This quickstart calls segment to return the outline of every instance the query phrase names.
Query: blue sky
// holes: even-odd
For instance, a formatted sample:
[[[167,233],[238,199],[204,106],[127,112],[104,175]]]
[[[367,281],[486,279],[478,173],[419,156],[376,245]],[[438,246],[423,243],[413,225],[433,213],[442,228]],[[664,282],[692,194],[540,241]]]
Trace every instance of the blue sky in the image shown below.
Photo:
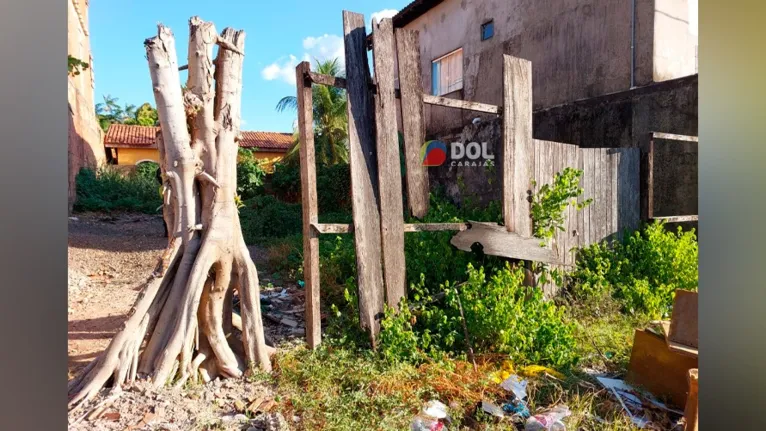
[[[243,91],[242,130],[251,130],[291,132],[295,116],[293,112],[277,113],[274,108],[282,96],[295,95],[294,66],[306,57],[330,58],[342,54],[342,9],[365,14],[366,21],[370,22],[372,16],[390,16],[412,0],[384,0],[376,1],[326,0],[321,2],[301,0],[255,1],[226,1],[222,2],[187,0],[136,1],[128,0],[123,2],[95,1],[90,3],[90,31],[95,79],[95,96],[98,103],[106,93],[116,98],[121,105],[128,103],[138,105],[148,101],[154,106],[154,102],[143,43],[146,38],[156,35],[156,23],[161,22],[173,30],[176,40],[180,64],[186,64],[188,40],[188,19],[194,15],[213,22],[219,32],[226,27],[244,29],[246,33]],[[186,78],[185,72],[181,72],[182,83]]]

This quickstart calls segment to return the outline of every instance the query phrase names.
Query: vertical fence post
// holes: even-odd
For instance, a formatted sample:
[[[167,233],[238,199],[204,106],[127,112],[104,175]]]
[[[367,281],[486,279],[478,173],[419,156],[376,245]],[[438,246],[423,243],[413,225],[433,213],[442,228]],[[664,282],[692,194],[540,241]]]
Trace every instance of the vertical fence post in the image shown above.
[[[377,152],[380,204],[380,221],[384,284],[386,289],[386,301],[389,306],[397,308],[405,293],[405,270],[403,204],[400,156],[396,123],[395,73],[394,60],[395,55],[393,25],[391,18],[386,18],[377,23],[373,19],[373,58],[377,88],[375,99],[375,106],[377,137]]]
[[[641,195],[641,219],[646,222],[650,221],[654,216],[654,141],[653,132],[648,132],[646,143],[641,145]]]
[[[381,259],[381,238],[378,193],[373,96],[369,87],[370,76],[367,57],[365,24],[363,15],[343,10],[343,22],[346,68],[349,158],[351,176],[352,204],[357,270],[358,293],[360,324],[369,334],[371,343],[375,349],[380,326],[379,317],[383,311],[384,296]]]
[[[298,125],[300,137],[300,163],[303,229],[303,238],[304,260],[303,266],[305,285],[305,303],[306,337],[308,346],[313,349],[321,343],[320,291],[318,235],[311,225],[318,222],[318,212],[316,182],[316,170],[313,125],[313,106],[311,82],[306,80],[311,65],[304,61],[296,67],[297,104],[298,108]]]
[[[421,79],[421,70],[419,44],[419,34],[417,30],[397,28],[395,32],[397,53],[403,130],[406,174],[406,183],[409,208],[412,215],[418,218],[423,218],[428,211],[429,203],[429,182],[428,173],[420,158],[420,149],[425,140],[424,114]]]
[[[532,237],[532,222],[530,216],[529,196],[532,190],[531,180],[534,174],[534,147],[532,131],[532,67],[530,61],[510,56],[504,54],[503,71],[503,152],[502,156],[503,200],[503,218],[506,229],[525,237]]]

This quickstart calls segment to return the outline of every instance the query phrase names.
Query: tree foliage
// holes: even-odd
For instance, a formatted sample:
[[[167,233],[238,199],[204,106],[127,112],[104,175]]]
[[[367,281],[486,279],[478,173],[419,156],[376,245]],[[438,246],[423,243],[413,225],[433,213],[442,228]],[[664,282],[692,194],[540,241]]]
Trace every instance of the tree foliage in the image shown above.
[[[118,102],[119,99],[110,95],[103,95],[103,102],[97,103],[95,107],[97,117],[102,130],[107,131],[111,124],[120,124],[150,126],[155,126],[159,125],[158,115],[156,109],[149,103],[145,103],[138,107],[129,103],[121,107]]]
[[[323,85],[314,85],[312,89],[314,128],[314,135],[317,161],[322,164],[329,164],[348,163],[346,94],[344,89]],[[315,64],[315,71],[321,74],[339,77],[345,77],[338,58],[321,62],[317,60]],[[287,110],[297,110],[297,99],[294,95],[281,98],[275,109],[280,112]],[[296,162],[300,146],[296,130],[293,146],[285,158],[287,162]]]

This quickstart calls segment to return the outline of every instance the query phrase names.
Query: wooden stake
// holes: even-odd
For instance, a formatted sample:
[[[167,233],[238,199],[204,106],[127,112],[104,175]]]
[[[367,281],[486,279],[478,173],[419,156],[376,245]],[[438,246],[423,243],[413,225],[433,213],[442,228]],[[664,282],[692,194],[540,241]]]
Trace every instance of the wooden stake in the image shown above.
[[[303,229],[304,263],[305,299],[306,339],[309,347],[313,349],[321,343],[320,291],[318,233],[311,227],[312,223],[318,223],[318,211],[316,181],[316,171],[313,124],[313,104],[311,83],[305,79],[310,70],[310,62],[301,62],[296,68],[297,99],[298,107],[298,125],[300,137],[300,159]]]
[[[382,314],[384,297],[381,258],[380,214],[379,210],[375,140],[373,96],[368,84],[370,79],[366,47],[366,33],[363,15],[343,10],[343,21],[345,48],[348,123],[349,160],[351,177],[352,204],[357,270],[360,325],[369,332],[371,344],[375,348],[380,326],[379,318]]]
[[[386,290],[386,301],[389,306],[398,309],[399,302],[405,295],[405,269],[402,186],[398,137],[396,126],[396,102],[394,92],[394,83],[395,75],[394,60],[395,54],[394,45],[393,24],[391,19],[387,18],[377,23],[372,22],[374,47],[373,56],[377,86],[377,93],[375,97],[377,134],[378,170],[380,201],[380,221],[384,282]]]

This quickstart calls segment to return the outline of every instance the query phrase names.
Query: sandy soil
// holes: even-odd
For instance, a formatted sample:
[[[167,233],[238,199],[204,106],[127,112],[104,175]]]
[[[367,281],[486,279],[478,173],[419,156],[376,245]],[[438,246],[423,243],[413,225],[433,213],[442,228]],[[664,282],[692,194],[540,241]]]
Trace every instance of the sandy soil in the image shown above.
[[[154,268],[166,243],[160,216],[129,214],[110,216],[98,214],[82,214],[69,220],[69,323],[68,327],[69,379],[106,348],[111,338],[120,328],[138,293],[137,289]],[[139,383],[127,390],[97,418],[81,419],[88,410],[101,401],[103,396],[74,414],[70,414],[70,429],[83,430],[271,430],[288,429],[289,423],[273,410],[275,405],[273,388],[263,380],[216,381],[207,385],[189,384],[185,388],[152,390]],[[276,322],[286,319],[300,322],[303,311],[302,291],[295,286],[274,286],[266,273],[261,273],[262,296],[264,310],[272,319],[263,319],[268,340],[285,347],[302,341],[302,323],[295,327]],[[258,265],[260,255],[254,246],[250,251]],[[289,421],[300,421],[296,416]]]

